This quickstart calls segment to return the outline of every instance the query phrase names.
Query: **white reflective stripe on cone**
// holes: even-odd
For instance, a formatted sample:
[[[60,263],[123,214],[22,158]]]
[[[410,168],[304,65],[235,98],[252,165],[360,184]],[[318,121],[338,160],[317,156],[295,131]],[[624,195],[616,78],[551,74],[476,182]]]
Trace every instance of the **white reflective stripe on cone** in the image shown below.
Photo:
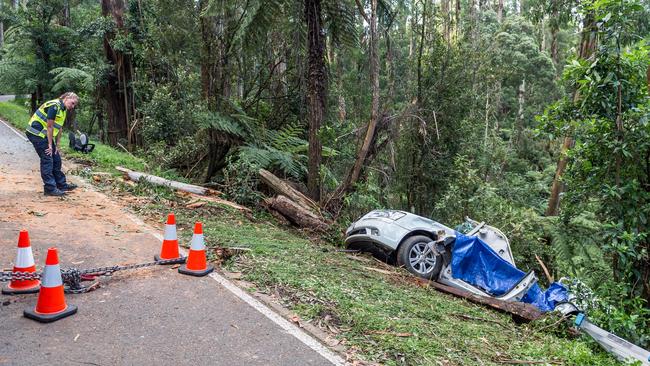
[[[63,286],[60,269],[60,265],[46,265],[41,279],[41,286],[50,288],[54,287]]]
[[[164,236],[164,240],[177,240],[176,225],[165,224]]]
[[[194,234],[192,238],[191,245],[191,250],[203,250],[205,249],[204,240],[203,234]]]
[[[35,264],[32,252],[31,247],[27,247],[25,248],[18,248],[17,253],[15,264],[15,267],[22,268],[28,268],[34,266]]]

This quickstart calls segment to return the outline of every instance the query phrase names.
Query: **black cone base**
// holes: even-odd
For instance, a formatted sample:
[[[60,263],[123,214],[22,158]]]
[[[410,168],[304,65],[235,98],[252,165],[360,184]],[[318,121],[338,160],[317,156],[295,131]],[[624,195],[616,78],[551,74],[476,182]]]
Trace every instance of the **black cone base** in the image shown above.
[[[180,257],[177,259],[173,261],[171,261],[172,259],[166,259],[162,258],[158,255],[155,255],[154,258],[155,261],[168,260],[170,260],[170,262],[168,262],[160,265],[165,265],[180,264],[185,263],[186,259],[186,257]]]
[[[212,265],[207,265],[207,268],[204,270],[197,270],[199,271],[192,270],[188,270],[185,265],[183,265],[179,267],[178,271],[179,273],[193,276],[200,277],[205,276],[212,272],[213,272],[214,268]]]
[[[35,310],[28,309],[24,310],[24,316],[31,319],[44,323],[50,323],[74,314],[78,311],[77,306],[73,305],[68,305],[66,309],[60,312],[52,314],[40,314],[35,312]]]
[[[34,293],[38,293],[40,289],[40,283],[39,285],[32,288],[22,289],[14,289],[7,286],[2,288],[1,293],[7,295],[28,294]]]

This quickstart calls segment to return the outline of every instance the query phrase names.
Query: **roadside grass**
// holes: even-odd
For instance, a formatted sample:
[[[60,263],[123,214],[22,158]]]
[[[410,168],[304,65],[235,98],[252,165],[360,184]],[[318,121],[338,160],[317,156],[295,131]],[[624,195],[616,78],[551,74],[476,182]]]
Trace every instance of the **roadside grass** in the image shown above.
[[[404,270],[387,266],[369,257],[336,252],[337,247],[294,229],[278,226],[270,215],[261,211],[246,215],[233,208],[212,203],[196,208],[187,208],[187,199],[166,188],[145,183],[133,184],[116,176],[114,166],[119,165],[156,174],[141,158],[99,144],[91,155],[67,152],[66,156],[85,162],[77,172],[148,220],[162,225],[167,211],[175,211],[180,242],[187,246],[192,236],[192,224],[196,221],[203,221],[207,247],[248,247],[251,251],[227,260],[222,266],[224,270],[241,273],[243,279],[253,284],[249,291],[260,291],[273,297],[307,321],[329,332],[347,349],[350,359],[390,365],[498,365],[509,364],[620,365],[586,336],[570,338],[565,323],[553,315],[529,324],[518,325],[507,315],[438,292],[418,282]],[[9,103],[0,103],[0,116],[20,127],[26,114]],[[97,172],[113,173],[107,176]],[[211,258],[216,259],[211,250]]]

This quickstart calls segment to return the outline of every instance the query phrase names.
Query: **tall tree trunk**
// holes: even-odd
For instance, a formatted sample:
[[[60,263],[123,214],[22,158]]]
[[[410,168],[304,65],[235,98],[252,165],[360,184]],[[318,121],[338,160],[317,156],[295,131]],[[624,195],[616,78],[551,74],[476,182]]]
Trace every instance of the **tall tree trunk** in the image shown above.
[[[337,189],[332,196],[327,206],[329,208],[339,202],[344,195],[352,190],[359,179],[369,153],[370,149],[374,142],[379,116],[379,64],[378,43],[377,18],[378,0],[371,0],[371,13],[369,18],[361,6],[359,10],[370,26],[369,58],[370,66],[370,75],[372,96],[370,121],[368,123],[365,136],[358,150],[356,159],[346,178]]]
[[[347,114],[346,102],[345,97],[343,93],[343,73],[344,71],[342,62],[338,51],[334,49],[334,59],[336,67],[336,77],[337,89],[339,93],[338,98],[338,119],[341,123],[346,120]]]
[[[64,0],[63,5],[63,15],[61,21],[61,25],[68,27],[70,27],[71,23],[70,12],[70,6],[69,1],[71,0]]]
[[[395,97],[395,71],[393,61],[394,52],[389,31],[388,32],[388,28],[384,34],[386,41],[386,71],[388,87],[388,100],[393,101]]]
[[[202,43],[201,54],[201,75],[202,95],[211,111],[228,112],[228,101],[231,96],[232,81],[231,62],[232,52],[230,46],[234,33],[230,27],[234,12],[229,7],[223,6],[216,16],[204,14],[209,4],[209,0],[200,0],[198,4],[200,13],[200,27]],[[208,131],[208,166],[205,181],[210,181],[213,176],[225,166],[226,157],[232,146],[238,143],[233,137],[210,127]]]
[[[450,19],[450,1],[452,0],[441,0],[441,8],[443,19],[443,36],[446,43],[449,44],[450,42],[450,26],[451,28]]]
[[[455,22],[455,27],[456,39],[459,39],[460,33],[460,20],[461,4],[461,0],[456,0]]]
[[[418,51],[417,76],[417,102],[419,105],[422,101],[422,62],[424,43],[425,42],[426,28],[427,3],[429,1],[424,1],[423,5],[422,20],[419,49]]]
[[[503,0],[498,0],[497,11],[497,18],[499,23],[501,23],[503,19],[503,12],[504,4]]]
[[[359,151],[349,179],[348,186],[354,185],[358,179],[362,169],[371,144],[372,144],[378,120],[379,110],[379,66],[378,43],[377,18],[378,0],[371,0],[370,31],[370,75],[372,95],[371,106],[371,114],[370,119],[364,140]]]
[[[34,92],[32,94],[31,92],[30,105],[30,112],[33,113],[35,112],[39,105],[37,104],[38,102],[37,94],[38,93]]]
[[[203,14],[200,18],[200,27],[202,43],[201,44],[201,88],[203,97],[206,101],[210,110],[214,110],[216,107],[215,93],[217,88],[215,84],[216,78],[218,58],[217,49],[217,39],[216,20],[214,16],[210,16]],[[198,5],[200,13],[206,12],[209,0],[200,0]]]
[[[4,24],[2,20],[0,18],[0,49],[3,48],[4,42]],[[0,13],[4,12],[3,11],[3,0],[0,0]]]
[[[559,210],[560,200],[560,194],[563,189],[561,178],[564,173],[568,162],[567,155],[567,151],[572,147],[574,142],[570,132],[565,138],[561,148],[558,162],[552,185],[547,208],[545,212],[545,216],[557,216]],[[579,58],[586,60],[592,56],[596,48],[596,27],[593,14],[589,14],[584,20],[579,53]],[[573,95],[573,102],[577,103],[580,98],[578,91],[575,91]]]
[[[305,0],[305,17],[307,25],[308,51],[308,66],[307,87],[309,134],[308,188],[309,195],[316,201],[320,201],[320,168],[322,156],[322,145],[318,135],[326,110],[327,71],[324,58],[325,52],[325,40],[322,23],[321,0]]]
[[[132,80],[132,64],[131,56],[120,50],[113,47],[111,43],[114,39],[117,32],[126,32],[124,25],[124,17],[125,5],[123,0],[102,0],[102,15],[106,17],[111,17],[115,23],[115,31],[109,31],[104,34],[103,43],[104,52],[107,62],[111,65],[111,69],[107,77],[107,81],[102,93],[107,103],[107,113],[108,117],[107,130],[107,140],[109,144],[115,146],[123,139],[128,140],[130,133],[130,121],[133,106],[129,104],[133,92],[131,84]],[[132,141],[126,141],[128,145]]]
[[[522,141],[522,137],[524,126],[524,111],[525,103],[526,81],[524,77],[518,89],[518,111],[515,128],[516,130],[514,136],[514,144],[513,144],[516,148],[520,147]]]
[[[558,0],[552,0],[552,5],[550,25],[551,31],[551,43],[550,48],[551,54],[551,58],[555,66],[557,71],[559,72],[559,61],[558,44],[559,22],[559,9]]]
[[[546,25],[546,21],[543,17],[540,22],[540,40],[539,51],[543,53],[546,49],[546,28],[545,30]]]

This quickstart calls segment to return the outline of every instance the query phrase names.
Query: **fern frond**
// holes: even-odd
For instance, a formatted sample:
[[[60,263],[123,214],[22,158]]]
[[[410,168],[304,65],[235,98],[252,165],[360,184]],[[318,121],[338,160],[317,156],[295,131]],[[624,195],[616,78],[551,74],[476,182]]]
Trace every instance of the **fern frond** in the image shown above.
[[[237,121],[230,117],[217,112],[200,112],[199,120],[202,120],[201,127],[205,129],[210,129],[232,136],[230,137],[241,138],[245,137],[245,132],[241,125]]]
[[[257,5],[251,12],[250,16],[246,17],[244,24],[240,28],[237,38],[242,40],[245,47],[259,48],[262,42],[268,39],[267,33],[278,19],[283,19],[286,5],[286,0],[268,0],[266,1],[260,1]]]
[[[74,89],[78,86],[87,91],[92,91],[94,88],[94,79],[93,75],[80,69],[65,67],[59,67],[49,71],[54,77],[55,83],[53,87],[53,91],[60,91]]]
[[[349,47],[353,47],[358,43],[357,34],[355,13],[356,9],[354,2],[347,0],[327,0],[322,3],[323,9],[324,20],[327,28],[332,37],[333,45],[337,47],[345,46]]]
[[[269,146],[260,147],[250,145],[239,147],[239,158],[250,164],[253,164],[262,168],[273,170],[278,169],[286,175],[291,176],[295,178],[299,178],[303,177],[306,171],[306,167],[303,161],[305,157],[302,155],[295,156],[288,152],[279,150]]]
[[[306,143],[306,141],[299,137],[304,134],[304,127],[297,123],[293,123],[284,127],[278,131],[270,131],[268,132],[270,139],[270,145],[274,148],[283,151],[293,152],[298,147]]]

